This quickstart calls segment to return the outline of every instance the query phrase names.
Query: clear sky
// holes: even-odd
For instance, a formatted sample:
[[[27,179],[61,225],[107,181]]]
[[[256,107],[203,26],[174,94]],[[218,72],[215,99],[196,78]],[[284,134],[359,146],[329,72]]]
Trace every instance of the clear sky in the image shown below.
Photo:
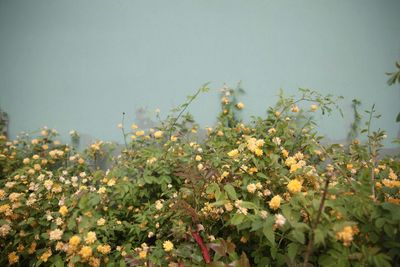
[[[181,103],[202,84],[209,81],[212,91],[199,99],[190,109],[202,126],[213,125],[218,108],[218,89],[225,83],[234,86],[240,79],[247,94],[242,99],[246,106],[245,117],[265,114],[266,108],[274,103],[279,88],[293,94],[300,86],[346,97],[342,103],[345,119],[335,116],[320,120],[321,131],[333,139],[345,139],[352,116],[350,105],[353,98],[361,99],[365,110],[376,102],[376,108],[383,116],[374,126],[387,129],[389,138],[393,138],[399,133],[399,124],[395,124],[395,117],[400,110],[400,85],[388,87],[385,72],[394,70],[394,62],[400,59],[400,1],[396,0],[303,0],[299,1],[175,0],[143,1],[101,0],[63,1],[41,0],[0,0],[0,107],[9,113],[12,137],[22,130],[31,131],[45,125],[57,129],[64,137],[72,128],[100,139],[121,141],[120,133],[116,126],[120,121],[122,111],[127,112],[127,122],[133,122],[136,110],[142,106],[153,110],[159,107],[164,115],[174,106]]]

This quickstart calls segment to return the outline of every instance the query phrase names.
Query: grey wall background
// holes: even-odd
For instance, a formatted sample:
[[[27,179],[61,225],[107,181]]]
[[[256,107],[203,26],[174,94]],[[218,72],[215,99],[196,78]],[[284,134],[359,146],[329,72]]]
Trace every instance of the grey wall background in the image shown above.
[[[398,134],[399,126],[394,121],[400,107],[400,86],[388,87],[384,73],[394,70],[394,62],[400,58],[400,0],[337,0],[333,1],[315,0],[290,1],[180,0],[157,1],[87,0],[78,1],[30,0],[0,0],[0,106],[9,113],[12,137],[23,130],[32,131],[44,125],[57,129],[65,137],[72,128],[100,139],[121,141],[120,131],[116,127],[124,110],[128,114],[127,122],[134,122],[135,109],[147,106],[151,111],[159,107],[164,115],[174,106],[179,104],[205,82],[210,81],[212,92],[202,96],[190,109],[202,126],[214,124],[218,108],[218,89],[225,83],[234,86],[240,79],[247,93],[242,99],[246,106],[245,117],[264,114],[267,107],[275,102],[278,89],[282,88],[289,94],[301,87],[315,88],[321,92],[343,95],[344,120],[336,115],[319,121],[321,130],[333,139],[345,139],[352,116],[350,106],[352,98],[359,98],[367,109],[373,102],[384,117],[373,125],[386,129],[390,140]]]

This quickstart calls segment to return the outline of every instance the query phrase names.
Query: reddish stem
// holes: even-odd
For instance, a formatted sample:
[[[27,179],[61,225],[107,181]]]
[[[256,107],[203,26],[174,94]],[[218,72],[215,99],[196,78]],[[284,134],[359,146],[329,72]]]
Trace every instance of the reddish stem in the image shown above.
[[[210,255],[209,252],[202,239],[198,232],[192,232],[192,235],[195,240],[199,246],[201,250],[203,257],[203,258],[206,263],[210,263],[211,261]]]

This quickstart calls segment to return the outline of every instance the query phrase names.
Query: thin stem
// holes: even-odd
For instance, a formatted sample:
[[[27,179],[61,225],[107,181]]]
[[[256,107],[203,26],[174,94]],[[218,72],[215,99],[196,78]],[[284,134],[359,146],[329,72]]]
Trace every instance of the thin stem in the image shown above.
[[[371,191],[373,199],[375,200],[375,187],[374,183],[375,179],[375,173],[374,171],[376,163],[376,151],[374,142],[372,142],[372,138],[370,134],[370,131],[372,119],[373,114],[375,110],[374,109],[375,104],[374,104],[371,109],[369,113],[369,119],[367,124],[368,128],[367,127],[368,141],[368,145],[369,153],[371,157],[372,164],[371,169]]]
[[[327,196],[328,188],[331,176],[332,175],[330,175],[326,177],[325,183],[324,190],[320,203],[316,219],[312,225],[311,231],[311,235],[308,243],[304,259],[303,267],[306,267],[308,264],[309,258],[312,252],[314,243],[315,235],[315,230],[317,227],[319,223],[322,212],[324,208],[324,204]]]
[[[188,102],[184,104],[184,108],[183,108],[175,119],[171,126],[170,127],[169,131],[168,138],[170,138],[174,127],[179,119],[181,117],[188,107],[195,99],[200,93],[201,92],[203,87],[199,89],[198,89],[195,95],[191,96],[189,101]]]
[[[121,128],[123,135],[124,139],[124,143],[127,150],[128,148],[127,142],[126,140],[126,136],[124,128],[124,122],[125,112],[123,112],[122,115],[122,128]]]
[[[347,174],[334,160],[329,154],[323,146],[317,142],[314,142],[323,152],[331,161],[334,166],[338,169],[347,181],[348,182],[351,184],[351,180],[350,179],[347,175]]]

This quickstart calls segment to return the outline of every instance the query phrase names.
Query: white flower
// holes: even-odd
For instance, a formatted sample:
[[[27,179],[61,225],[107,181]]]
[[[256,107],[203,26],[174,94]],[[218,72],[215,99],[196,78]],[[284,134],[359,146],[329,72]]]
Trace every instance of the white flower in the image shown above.
[[[59,229],[54,229],[56,230],[50,231],[49,236],[49,240],[60,240],[62,238],[63,232],[63,231]]]
[[[160,200],[157,200],[155,203],[155,207],[157,210],[161,210],[163,207],[163,205]]]
[[[260,217],[264,219],[266,219],[268,215],[268,212],[264,210],[260,211]]]
[[[4,237],[9,234],[9,233],[11,229],[10,225],[9,224],[5,224],[1,226],[0,229],[0,236]]]
[[[62,219],[62,217],[61,219],[60,217],[56,219],[56,225],[58,225],[58,226],[63,224],[64,223]]]
[[[251,183],[247,185],[247,190],[249,193],[253,193],[255,192],[257,188],[255,184],[253,183]]]
[[[276,144],[276,145],[280,145],[281,143],[281,139],[278,137],[274,137],[272,140],[272,142]]]
[[[275,217],[275,223],[278,227],[282,227],[285,223],[286,222],[286,218],[282,215],[280,214],[276,214]]]

